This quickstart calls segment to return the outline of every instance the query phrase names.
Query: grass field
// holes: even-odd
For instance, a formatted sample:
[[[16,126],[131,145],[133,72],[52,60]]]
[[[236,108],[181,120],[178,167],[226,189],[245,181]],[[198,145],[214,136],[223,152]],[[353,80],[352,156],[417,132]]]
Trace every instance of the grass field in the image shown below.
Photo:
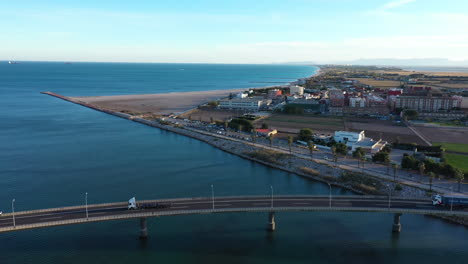
[[[464,155],[452,154],[447,153],[445,156],[448,164],[452,165],[453,166],[462,170],[463,172],[468,173],[468,155]]]
[[[442,145],[443,147],[444,148],[449,151],[459,152],[468,153],[468,144],[447,143],[437,142],[436,142],[432,144],[435,145]],[[468,159],[467,162],[468,164]]]
[[[351,80],[356,80],[366,85],[370,85],[375,87],[388,88],[393,88],[401,86],[399,81],[391,81],[387,80],[381,81],[370,78],[354,78]]]

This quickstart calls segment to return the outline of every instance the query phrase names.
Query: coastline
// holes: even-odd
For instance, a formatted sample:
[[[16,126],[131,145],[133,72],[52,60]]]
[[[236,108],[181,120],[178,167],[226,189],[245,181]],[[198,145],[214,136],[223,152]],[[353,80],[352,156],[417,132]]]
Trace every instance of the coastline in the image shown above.
[[[82,102],[86,104],[90,104],[113,111],[137,114],[143,114],[150,113],[156,115],[167,115],[174,114],[179,115],[190,111],[210,101],[226,98],[230,93],[234,94],[248,90],[262,89],[266,89],[293,85],[298,80],[279,85],[272,85],[257,87],[239,88],[224,90],[210,90],[202,91],[180,92],[176,92],[152,94],[141,94],[106,96],[81,96],[69,97],[75,100]],[[321,74],[321,68],[314,66],[316,69],[312,75],[301,79],[308,79]]]
[[[269,162],[255,158],[248,154],[261,150],[269,150],[268,146],[258,146],[258,144],[247,142],[218,135],[214,135],[208,132],[197,130],[190,128],[177,126],[149,120],[128,114],[107,109],[74,99],[50,92],[40,92],[43,94],[58,98],[69,102],[132,121],[192,138],[203,142],[223,151],[260,164],[294,174],[306,178],[349,190],[358,194],[385,195],[386,190],[360,188],[362,184],[356,184],[352,182],[341,182],[338,177],[331,175],[336,175],[336,171],[340,172],[338,175],[349,171],[338,166],[337,168],[330,165],[311,158],[306,159],[299,157],[291,156],[286,159],[281,158],[275,163]],[[402,189],[391,196],[410,197],[416,197],[427,198],[427,190],[412,186],[407,183],[400,182]],[[441,217],[438,215],[428,215],[428,216],[442,219],[448,222],[461,225],[468,227],[468,219],[462,218]],[[379,179],[367,173],[360,173],[362,176],[384,184],[381,186],[395,186],[395,183],[390,180]],[[310,173],[302,169],[302,165],[315,168],[312,170],[320,173]],[[291,167],[292,161],[300,166]],[[288,152],[283,150],[283,154]]]

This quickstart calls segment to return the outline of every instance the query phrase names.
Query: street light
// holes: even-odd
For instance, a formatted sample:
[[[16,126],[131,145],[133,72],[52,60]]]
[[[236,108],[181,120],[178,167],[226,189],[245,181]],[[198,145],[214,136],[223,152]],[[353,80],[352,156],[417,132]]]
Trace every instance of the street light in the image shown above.
[[[390,185],[388,185],[389,191],[389,196],[388,205],[388,209],[390,209],[391,205],[391,189]]]
[[[12,210],[13,222],[15,228],[16,226],[15,220],[15,216],[14,205],[15,199],[12,199]]]
[[[87,220],[88,218],[88,201],[87,203],[88,198],[88,194],[86,191],[85,196],[85,201],[86,215]]]
[[[450,210],[452,213],[453,207],[453,196],[451,198],[451,203]],[[453,186],[451,186],[451,192],[453,193]],[[450,194],[452,195],[454,194],[452,194]]]
[[[270,186],[271,190],[271,208],[273,208],[273,186]]]
[[[214,187],[212,183],[211,187],[212,195],[212,209],[214,210],[215,209],[214,198]]]
[[[328,183],[329,187],[329,206],[331,209],[332,205],[332,191],[331,193],[332,190],[331,185],[332,184]]]

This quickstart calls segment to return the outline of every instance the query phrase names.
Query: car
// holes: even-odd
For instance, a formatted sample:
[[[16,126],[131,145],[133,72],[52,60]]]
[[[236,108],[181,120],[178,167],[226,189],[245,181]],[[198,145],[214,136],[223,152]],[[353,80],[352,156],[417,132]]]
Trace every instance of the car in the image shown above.
[[[330,159],[326,156],[324,156],[323,159],[328,160]]]
[[[0,216],[1,216],[3,212],[1,210],[0,212]]]

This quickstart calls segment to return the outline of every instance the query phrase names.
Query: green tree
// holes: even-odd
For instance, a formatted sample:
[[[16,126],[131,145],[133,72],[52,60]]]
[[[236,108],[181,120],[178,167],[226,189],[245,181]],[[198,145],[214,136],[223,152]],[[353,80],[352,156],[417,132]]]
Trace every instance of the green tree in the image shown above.
[[[210,123],[213,124],[214,122],[214,121],[213,117],[210,117]]]
[[[292,154],[292,149],[293,137],[292,136],[288,136],[288,144],[290,153]]]
[[[359,158],[363,158],[361,157],[365,155],[365,151],[360,147],[359,147],[355,149],[352,154],[354,156],[352,157]],[[359,154],[361,155],[358,155]]]
[[[416,110],[408,109],[409,110],[405,110],[403,114],[405,115],[403,116],[407,118],[407,120],[413,120],[417,118],[418,116],[418,112]]]
[[[302,141],[307,142],[311,141],[313,138],[313,132],[311,129],[307,128],[304,128],[299,131],[298,139]]]
[[[311,141],[308,141],[308,148],[310,152],[311,158],[313,158],[313,153],[315,148],[315,144]]]
[[[458,184],[458,192],[460,192],[461,188],[461,184],[464,179],[464,174],[460,169],[456,168],[454,169],[454,173],[453,175],[456,180],[457,180]]]
[[[338,154],[346,155],[348,151],[348,148],[346,144],[342,143],[339,143],[335,145],[335,152]]]

